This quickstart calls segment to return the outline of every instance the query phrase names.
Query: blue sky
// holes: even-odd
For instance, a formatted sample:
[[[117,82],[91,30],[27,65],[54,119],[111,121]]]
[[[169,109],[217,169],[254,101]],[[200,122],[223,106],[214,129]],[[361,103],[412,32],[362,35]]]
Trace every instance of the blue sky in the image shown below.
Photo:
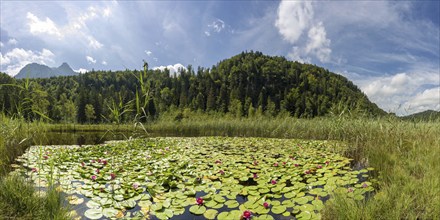
[[[1,58],[0,70],[14,76],[24,65],[33,62],[41,63],[54,67],[66,62],[77,71],[102,70],[142,69],[142,60],[148,61],[151,67],[173,69],[188,65],[210,67],[220,61],[247,50],[260,51],[269,55],[284,56],[288,59],[322,66],[351,80],[374,102],[387,111],[404,115],[429,109],[440,110],[439,35],[440,2],[436,1],[213,1],[206,2],[198,1],[67,1],[60,2],[43,1],[0,1],[1,22],[0,33]]]

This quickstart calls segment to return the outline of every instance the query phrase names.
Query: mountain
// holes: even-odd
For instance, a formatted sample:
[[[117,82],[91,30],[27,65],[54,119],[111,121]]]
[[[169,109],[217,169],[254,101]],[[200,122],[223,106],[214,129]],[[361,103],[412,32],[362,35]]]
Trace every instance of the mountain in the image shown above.
[[[436,121],[440,120],[440,111],[428,110],[425,111],[413,114],[406,116],[400,117],[405,120],[416,121]]]
[[[18,74],[14,77],[18,79],[30,77],[28,78],[48,78],[58,76],[65,76],[78,75],[78,73],[74,71],[73,70],[68,64],[64,62],[61,66],[57,67],[58,68],[54,67],[51,68],[45,65],[43,65],[35,63],[28,64],[20,70]]]

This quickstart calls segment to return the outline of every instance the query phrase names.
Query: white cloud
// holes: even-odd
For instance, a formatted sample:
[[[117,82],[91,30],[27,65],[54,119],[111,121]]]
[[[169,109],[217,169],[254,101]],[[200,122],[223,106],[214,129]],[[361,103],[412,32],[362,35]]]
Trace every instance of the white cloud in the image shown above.
[[[44,48],[40,51],[26,50],[22,48],[15,48],[3,55],[0,52],[0,65],[1,71],[6,73],[12,76],[16,75],[25,65],[35,62],[35,63],[46,64],[52,63],[55,61],[52,59],[56,56],[49,50]]]
[[[285,40],[293,44],[297,42],[300,37],[305,29],[309,26],[312,21],[313,17],[313,10],[312,5],[310,1],[281,1],[278,10],[278,17],[275,23],[275,25]]]
[[[422,92],[417,94],[411,99],[404,104],[405,108],[405,111],[413,113],[428,110],[433,110],[440,111],[440,87],[436,87],[438,88],[427,89]]]
[[[4,46],[3,42],[0,42],[0,47],[3,47]]]
[[[428,69],[415,69],[405,73],[400,73],[392,75],[378,76],[368,76],[345,72],[341,74],[344,75],[351,80],[353,80],[368,97],[373,102],[386,111],[394,112],[398,115],[404,115],[426,110],[429,109],[438,109],[439,100],[438,95],[438,85],[440,85],[440,81],[438,71],[434,68]]]
[[[88,71],[88,70],[84,68],[80,68],[76,70],[73,70],[78,73],[87,73]]]
[[[220,19],[216,19],[215,21],[208,25],[208,27],[210,27],[213,31],[218,33],[222,31],[225,27],[225,23],[224,21]]]
[[[208,37],[212,35],[212,33],[218,33],[222,32],[226,28],[230,30],[230,27],[226,25],[224,21],[220,19],[216,18],[218,19],[215,20],[211,23],[207,25],[207,29],[204,32],[204,34]]]
[[[153,52],[148,50],[149,51],[145,50],[144,52],[149,56],[150,56],[154,53]]]
[[[16,45],[18,42],[15,38],[11,38],[10,40],[9,38],[8,44],[12,45]]]
[[[103,11],[103,17],[110,17],[110,16],[112,13],[112,11],[110,7],[106,7]]]
[[[330,47],[331,42],[327,37],[326,30],[322,22],[316,22],[314,18],[314,9],[311,1],[281,1],[278,8],[278,14],[275,25],[278,29],[278,31],[286,41],[294,45],[288,55],[289,58],[302,62],[311,62],[310,54],[319,59],[323,63],[330,61],[330,55],[332,51]],[[307,35],[307,42],[304,42],[303,38],[301,37],[306,30],[308,30]]]
[[[49,18],[47,16],[45,20],[40,20],[40,19],[30,12],[27,13],[27,18],[29,21],[28,25],[30,29],[29,30],[31,34],[37,35],[42,34],[46,34],[53,35],[59,38],[63,37],[63,35],[56,26],[54,22]]]
[[[96,62],[96,61],[93,57],[89,56],[86,56],[86,59],[90,65],[91,64],[93,63],[94,65]]]
[[[108,63],[104,60],[100,63],[103,65],[107,65]]]
[[[102,44],[94,38],[91,36],[86,37],[88,38],[89,44],[88,42],[89,47],[93,48],[94,49],[99,49],[104,45]]]
[[[311,53],[315,55],[322,62],[328,62],[330,59],[330,55],[331,51],[330,46],[330,40],[326,38],[326,32],[322,22],[319,22],[319,23],[311,28],[308,33],[308,37],[309,39],[305,49],[305,51],[307,54]]]
[[[177,63],[177,64],[165,66],[154,67],[153,70],[158,70],[165,71],[163,70],[167,69],[169,70],[171,75],[175,74],[173,73],[179,74],[180,72],[180,70],[187,70],[187,68],[181,64],[179,63]]]

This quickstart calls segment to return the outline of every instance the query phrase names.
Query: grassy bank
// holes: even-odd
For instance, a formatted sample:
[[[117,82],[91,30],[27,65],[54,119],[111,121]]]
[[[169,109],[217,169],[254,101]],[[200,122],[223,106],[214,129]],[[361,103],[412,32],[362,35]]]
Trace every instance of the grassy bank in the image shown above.
[[[21,120],[12,120],[0,114],[0,219],[69,219],[68,209],[62,205],[64,200],[59,192],[58,192],[51,186],[46,193],[42,194],[33,187],[30,183],[22,177],[7,175],[11,169],[11,165],[16,157],[22,154],[31,143],[38,143],[41,138],[44,138],[44,125],[37,123],[27,123]]]
[[[113,124],[76,124],[70,123],[72,124],[45,124],[44,126],[47,131],[58,132],[101,132],[105,131],[120,132],[143,132],[143,125],[139,124],[140,123],[134,124],[119,124],[121,125]]]
[[[309,119],[311,120],[287,118],[263,118],[241,119],[203,115],[194,115],[179,122],[170,119],[160,121],[147,128],[154,133],[159,133],[186,136],[208,136],[212,135],[235,136],[252,136],[315,139],[325,139],[340,140],[348,143],[347,156],[376,168],[378,172],[379,186],[380,191],[371,199],[365,202],[354,202],[336,198],[329,202],[324,213],[324,218],[329,219],[440,219],[440,181],[438,177],[440,170],[440,125],[438,121],[416,123],[402,121],[395,118],[371,119],[338,117]]]

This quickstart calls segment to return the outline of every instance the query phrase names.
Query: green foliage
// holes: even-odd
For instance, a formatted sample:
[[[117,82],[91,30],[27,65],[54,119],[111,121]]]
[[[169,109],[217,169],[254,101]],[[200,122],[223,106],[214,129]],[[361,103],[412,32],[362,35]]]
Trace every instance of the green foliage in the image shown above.
[[[273,117],[284,111],[294,117],[309,118],[348,111],[370,116],[384,115],[385,113],[374,104],[351,82],[344,77],[330,72],[317,66],[289,61],[282,57],[273,57],[264,55],[260,52],[245,52],[220,62],[211,68],[198,68],[196,72],[191,66],[172,77],[168,71],[148,70],[148,64],[144,63],[144,71],[130,70],[112,72],[108,71],[94,71],[77,76],[55,77],[48,79],[13,79],[3,73],[0,78],[0,83],[15,85],[16,95],[12,96],[5,95],[4,86],[0,86],[0,108],[8,115],[22,114],[27,119],[38,119],[44,115],[58,122],[72,122],[72,114],[76,114],[76,120],[81,123],[90,122],[118,121],[118,123],[129,122],[144,122],[153,120],[173,106],[181,109],[188,108],[194,111],[229,113],[237,117],[246,117],[253,114],[253,108],[261,113]],[[95,118],[86,116],[86,107],[89,104],[93,105]],[[92,107],[88,106],[89,114]],[[118,106],[122,103],[124,107]]]

